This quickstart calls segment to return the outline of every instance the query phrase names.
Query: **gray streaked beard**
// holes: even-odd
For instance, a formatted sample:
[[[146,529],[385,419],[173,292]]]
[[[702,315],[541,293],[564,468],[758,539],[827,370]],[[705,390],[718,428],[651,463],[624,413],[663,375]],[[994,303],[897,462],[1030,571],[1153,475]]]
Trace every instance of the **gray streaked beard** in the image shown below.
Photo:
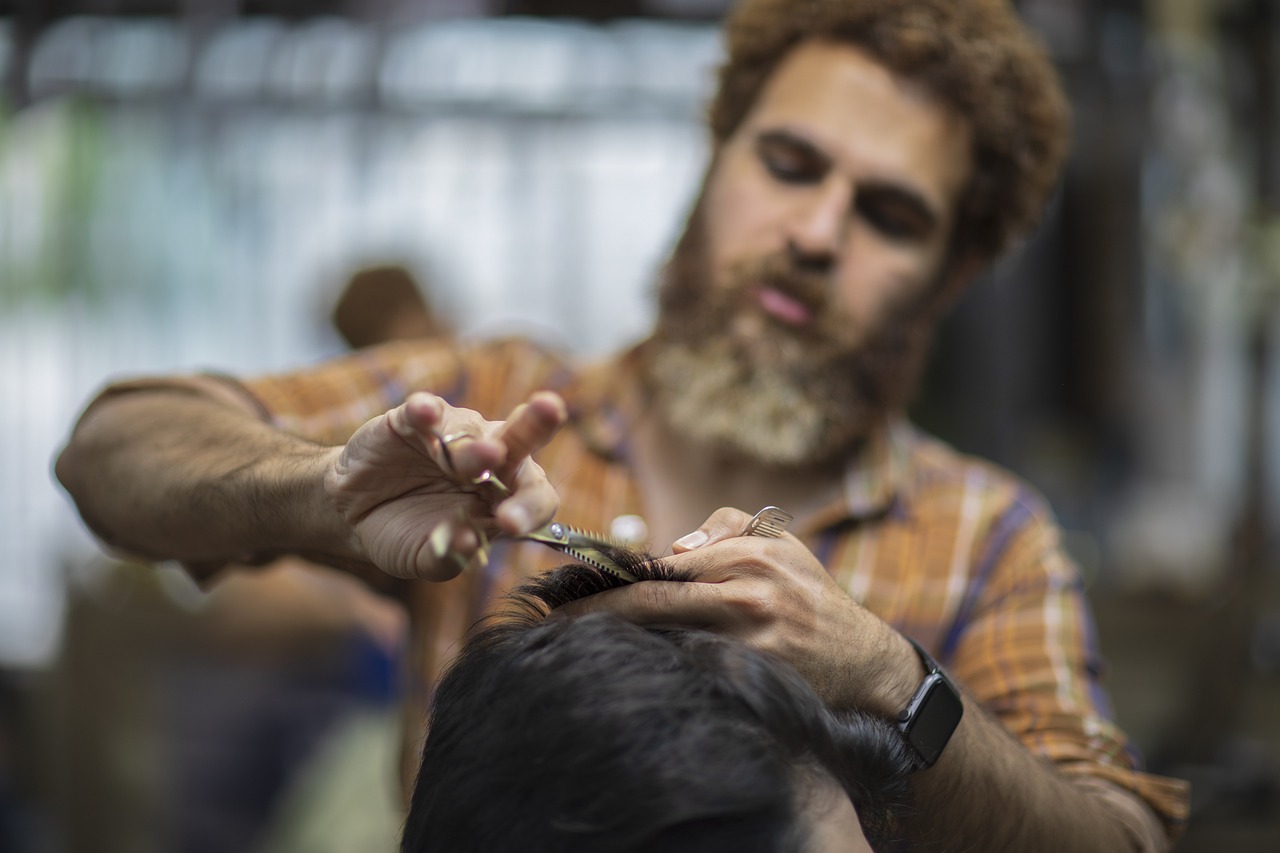
[[[644,363],[647,382],[667,426],[724,458],[775,467],[814,467],[838,463],[890,414],[904,410],[915,390],[927,354],[933,326],[932,299],[920,298],[890,306],[881,322],[857,345],[848,340],[849,319],[830,303],[827,284],[815,283],[813,274],[796,270],[788,257],[772,256],[733,273],[729,286],[713,288],[706,261],[698,204],[667,268],[659,290],[660,316],[657,330],[646,348]],[[763,335],[744,341],[731,327],[742,311],[749,283],[764,280],[814,307],[816,323],[797,330],[767,319]]]

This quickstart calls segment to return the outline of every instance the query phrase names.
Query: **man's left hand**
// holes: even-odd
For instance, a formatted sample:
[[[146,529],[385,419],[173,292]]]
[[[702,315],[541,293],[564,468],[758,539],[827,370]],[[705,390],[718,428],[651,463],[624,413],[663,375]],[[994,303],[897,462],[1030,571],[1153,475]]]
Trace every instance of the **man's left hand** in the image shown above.
[[[704,628],[785,659],[803,675],[832,709],[858,707],[890,717],[906,704],[922,674],[915,653],[898,633],[851,598],[804,545],[791,534],[770,538],[741,535],[752,516],[735,508],[717,510],[695,533],[676,543],[674,555],[666,560],[673,568],[690,574],[696,583],[645,581],[574,602],[559,609],[568,617],[607,610],[637,624]]]

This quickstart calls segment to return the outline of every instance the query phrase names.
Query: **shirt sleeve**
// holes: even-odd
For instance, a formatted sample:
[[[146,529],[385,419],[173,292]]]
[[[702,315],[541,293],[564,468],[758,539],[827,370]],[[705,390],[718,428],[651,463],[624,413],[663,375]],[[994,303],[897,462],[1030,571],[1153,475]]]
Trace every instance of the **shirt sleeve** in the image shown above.
[[[426,390],[447,398],[456,394],[465,377],[465,362],[451,340],[435,340],[400,342],[360,350],[304,369],[239,381],[242,389],[259,407],[272,424],[296,435],[327,445],[342,444],[364,423],[403,402],[413,391]]]
[[[1170,840],[1182,834],[1188,811],[1188,783],[1142,772],[1142,760],[1113,720],[1109,699],[1101,685],[1103,665],[1079,570],[1060,548],[1058,529],[1041,503],[1023,491],[992,528],[1012,532],[984,562],[988,572],[975,580],[981,586],[953,648],[945,656],[950,672],[974,698],[994,714],[1029,750],[1054,762],[1062,772],[1096,787],[1116,786],[1137,795],[1160,819]]]
[[[555,354],[534,345],[514,339],[485,344],[464,344],[448,338],[396,342],[365,349],[301,370],[239,381],[242,392],[257,404],[271,423],[289,432],[325,445],[344,444],[362,424],[402,403],[412,392],[427,391],[441,396],[452,405],[472,409],[491,420],[503,419],[534,390],[557,387],[560,375],[565,371],[564,361]]]

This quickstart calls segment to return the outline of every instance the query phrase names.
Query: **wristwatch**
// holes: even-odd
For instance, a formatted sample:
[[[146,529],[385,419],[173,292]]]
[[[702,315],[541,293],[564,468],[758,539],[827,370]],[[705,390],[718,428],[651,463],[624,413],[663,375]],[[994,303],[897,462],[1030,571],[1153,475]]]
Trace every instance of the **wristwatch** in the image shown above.
[[[927,674],[906,708],[898,714],[896,725],[904,740],[916,757],[916,771],[929,768],[937,761],[959,724],[963,714],[963,705],[958,689],[932,657],[917,643],[909,637],[905,637],[915,650],[923,663]]]

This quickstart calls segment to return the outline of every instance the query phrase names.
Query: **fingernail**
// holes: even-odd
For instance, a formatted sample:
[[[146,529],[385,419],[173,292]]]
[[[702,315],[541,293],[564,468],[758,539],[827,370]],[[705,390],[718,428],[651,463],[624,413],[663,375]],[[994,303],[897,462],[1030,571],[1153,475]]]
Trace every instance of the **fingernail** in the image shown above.
[[[674,545],[689,551],[697,548],[704,544],[709,539],[705,532],[699,530],[691,533],[677,540]]]

